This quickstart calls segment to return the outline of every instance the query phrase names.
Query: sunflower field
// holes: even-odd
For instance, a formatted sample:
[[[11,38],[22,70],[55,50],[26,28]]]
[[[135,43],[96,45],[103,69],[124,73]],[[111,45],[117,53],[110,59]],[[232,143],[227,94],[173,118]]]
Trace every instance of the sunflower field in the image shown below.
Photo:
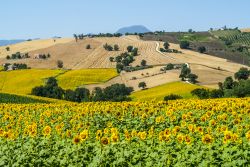
[[[184,100],[161,102],[130,102],[114,103],[108,102],[86,103],[78,104],[74,103],[56,104],[0,104],[0,166],[144,166],[229,166],[250,166],[250,98],[243,99]]]

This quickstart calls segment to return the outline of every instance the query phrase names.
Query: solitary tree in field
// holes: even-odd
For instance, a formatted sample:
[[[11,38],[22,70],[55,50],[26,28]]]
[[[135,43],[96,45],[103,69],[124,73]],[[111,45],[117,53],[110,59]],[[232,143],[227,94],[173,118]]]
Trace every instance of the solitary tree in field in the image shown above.
[[[91,45],[89,43],[86,47],[86,49],[91,49]]]
[[[10,47],[6,47],[6,51],[10,51]]]
[[[78,37],[75,33],[74,36],[75,39],[77,43],[78,40]]]
[[[59,60],[57,62],[57,67],[59,68],[63,68],[63,61]]]
[[[114,49],[115,51],[119,51],[119,47],[116,43],[116,45],[114,45]]]
[[[146,66],[147,63],[146,60],[142,60],[141,62],[141,66]]]
[[[169,49],[169,45],[170,46],[168,42],[165,42],[164,45],[164,47],[166,50]]]
[[[145,89],[147,86],[145,82],[140,82],[138,86],[140,88]]]

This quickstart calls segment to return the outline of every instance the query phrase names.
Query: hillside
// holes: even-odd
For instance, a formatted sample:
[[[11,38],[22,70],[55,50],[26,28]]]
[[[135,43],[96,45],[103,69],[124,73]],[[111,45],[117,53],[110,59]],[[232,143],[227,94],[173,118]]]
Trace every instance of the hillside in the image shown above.
[[[124,34],[129,33],[133,34],[136,33],[144,33],[151,32],[149,29],[144,26],[140,25],[135,25],[133,26],[120,28],[116,33]]]
[[[242,32],[250,32],[250,28],[244,28],[246,29],[241,29]]]
[[[124,36],[122,37],[103,37],[89,38],[76,42],[71,39],[59,39],[56,44],[52,41],[44,40],[46,41],[40,40],[41,45],[45,42],[48,45],[40,46],[38,41],[34,41],[17,44],[11,47],[22,50],[26,50],[30,49],[29,54],[32,58],[15,60],[7,60],[4,58],[0,59],[1,64],[8,62],[11,63],[25,63],[32,68],[49,69],[57,69],[57,60],[62,60],[64,64],[64,68],[76,70],[78,69],[115,68],[116,64],[114,62],[110,62],[109,58],[114,57],[126,51],[127,46],[131,45],[139,48],[139,55],[135,57],[135,60],[132,64],[132,66],[140,65],[142,59],[146,60],[148,65],[153,65],[153,68],[144,70],[127,73],[123,73],[119,76],[110,80],[107,83],[95,84],[97,82],[90,82],[84,79],[78,82],[74,82],[74,88],[80,86],[87,84],[87,88],[92,89],[97,86],[105,87],[115,83],[124,83],[128,86],[133,86],[135,91],[141,90],[138,87],[139,82],[146,82],[149,89],[150,88],[172,82],[179,81],[180,70],[175,70],[163,73],[159,70],[168,63],[178,64],[185,63],[190,64],[191,70],[199,76],[199,85],[215,88],[218,82],[222,82],[226,77],[231,76],[243,66],[243,65],[231,62],[224,59],[188,50],[180,49],[179,45],[177,44],[170,43],[170,48],[178,50],[183,53],[161,53],[158,48],[163,47],[163,42],[149,41],[140,40],[138,36]],[[13,84],[18,85],[29,85],[30,81],[24,81],[28,83],[23,83],[23,78],[26,78],[24,73],[21,78],[17,79],[21,75],[16,75],[7,79],[5,73],[3,73],[4,82],[8,80],[9,84],[0,83],[3,90],[10,91],[14,88]],[[38,86],[43,79],[38,77],[40,82],[32,82],[36,85],[31,85],[29,88],[17,89],[15,93],[23,93],[27,94],[31,89],[31,87]],[[118,44],[120,49],[117,51],[106,51],[102,46],[107,43],[113,45]],[[35,54],[47,54],[49,53],[52,57],[45,60],[34,59]],[[50,71],[53,73],[45,76],[46,77],[60,74],[60,71]],[[91,49],[86,49],[86,45],[91,44]],[[77,77],[77,72],[72,71],[71,73]],[[19,73],[19,71],[14,71],[13,73]],[[14,76],[15,80],[11,80]],[[66,84],[64,88],[68,88]],[[133,80],[134,77],[138,79]],[[28,71],[27,75],[30,76]]]

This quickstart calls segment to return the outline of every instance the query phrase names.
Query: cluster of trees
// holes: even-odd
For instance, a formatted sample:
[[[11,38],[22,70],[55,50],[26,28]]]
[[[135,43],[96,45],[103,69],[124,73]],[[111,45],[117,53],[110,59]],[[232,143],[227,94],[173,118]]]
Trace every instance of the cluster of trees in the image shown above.
[[[43,60],[50,58],[51,56],[48,52],[47,56],[46,54],[39,54],[38,57],[40,59],[45,59]]]
[[[242,68],[237,72],[236,72],[234,76],[236,80],[232,80],[234,79],[231,77],[227,77],[223,83],[218,83],[219,87],[219,89],[211,90],[212,91],[203,88],[199,89],[196,89],[191,92],[192,94],[193,95],[198,97],[201,99],[213,98],[232,97],[249,97],[250,95],[250,79],[249,81],[250,71],[246,68]]]
[[[15,52],[17,53],[10,55],[12,56],[7,55],[6,59],[8,60],[11,59],[19,59],[30,58],[30,57],[28,53],[23,54],[23,55],[19,52]]]
[[[168,42],[164,42],[164,45],[163,43],[164,48],[160,48],[161,53],[162,52],[173,53],[183,53],[175,49],[169,49],[169,45],[170,46]]]
[[[180,79],[181,77],[182,81],[188,81],[192,83],[197,83],[198,76],[195,74],[191,73],[191,70],[188,66],[188,64],[183,64],[181,69],[181,73],[179,77]]]
[[[128,46],[127,49],[128,52],[133,56],[137,56],[138,54],[138,48],[132,46]]]
[[[133,90],[133,88],[131,87],[127,87],[123,84],[115,84],[105,88],[106,89],[102,89],[98,87],[93,90],[92,95],[89,90],[85,88],[78,88],[74,90],[65,90],[58,86],[57,80],[55,78],[51,77],[52,78],[48,78],[48,79],[45,86],[41,86],[33,88],[32,91],[32,95],[53,98],[57,99],[61,99],[74,102],[79,102],[100,101],[113,101],[117,102],[122,101],[129,101],[132,99],[128,97],[130,95]]]
[[[100,33],[98,34],[86,34],[88,35],[80,34],[73,34],[73,35],[77,43],[79,41],[77,40],[82,40],[86,37],[94,38],[95,37],[119,37],[123,35],[119,33],[110,34],[112,33]]]
[[[14,63],[15,64],[6,63],[6,65],[5,63],[3,67],[5,68],[3,69],[4,71],[13,70],[25,69],[29,69],[31,68],[27,66],[27,64],[20,63],[22,64]]]
[[[114,46],[114,47],[110,45],[108,45],[107,42],[104,46],[103,44],[103,48],[108,51],[114,51],[112,50],[116,51],[119,51],[119,47],[116,43]]]

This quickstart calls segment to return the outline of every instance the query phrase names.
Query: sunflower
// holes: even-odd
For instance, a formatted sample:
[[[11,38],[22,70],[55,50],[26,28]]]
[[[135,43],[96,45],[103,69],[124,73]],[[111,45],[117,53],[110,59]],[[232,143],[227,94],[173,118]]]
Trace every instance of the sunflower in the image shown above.
[[[246,134],[246,138],[250,141],[250,132],[249,130]]]
[[[75,136],[73,139],[73,143],[75,144],[79,144],[81,140],[82,139],[78,136]]]
[[[145,140],[147,136],[147,133],[145,132],[139,132],[138,135],[141,140]]]
[[[191,137],[188,135],[186,135],[185,138],[185,143],[189,145],[192,143]]]
[[[79,137],[80,137],[82,141],[85,141],[88,137],[88,130],[84,130],[80,133]]]
[[[96,140],[100,140],[100,139],[102,135],[102,130],[97,130],[96,135]]]
[[[119,141],[119,136],[118,135],[114,135],[114,133],[111,137],[111,141],[115,143]]]
[[[108,138],[106,137],[102,137],[101,140],[101,144],[106,145],[108,145],[110,142]]]
[[[171,135],[171,130],[168,128],[164,130],[164,135],[167,136]]]
[[[177,140],[180,144],[181,142],[182,144],[184,137],[182,134],[178,134],[177,136]]]
[[[205,144],[209,144],[213,142],[213,137],[209,134],[207,134],[202,137],[202,142]]]
[[[50,136],[51,132],[51,127],[49,126],[45,126],[43,130],[43,135],[46,136]]]

